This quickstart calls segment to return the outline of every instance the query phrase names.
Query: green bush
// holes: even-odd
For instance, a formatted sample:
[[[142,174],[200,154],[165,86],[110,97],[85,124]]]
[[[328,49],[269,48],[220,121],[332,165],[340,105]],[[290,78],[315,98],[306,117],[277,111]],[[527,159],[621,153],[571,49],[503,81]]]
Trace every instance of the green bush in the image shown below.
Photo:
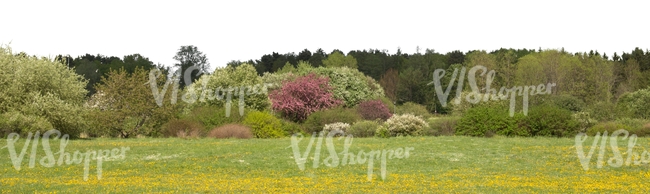
[[[463,116],[458,122],[456,126],[456,135],[484,136],[488,133],[494,133],[506,136],[530,136],[527,130],[519,128],[518,123],[522,116],[519,114],[515,114],[513,118],[509,116],[509,110],[507,107],[499,106],[482,105],[468,109]]]
[[[634,92],[625,94],[620,97],[617,103],[617,109],[621,114],[623,116],[633,118],[646,119],[650,119],[650,87],[639,90]]]
[[[204,106],[199,106],[195,107],[188,113],[181,116],[181,118],[190,120],[195,121],[200,123],[206,127],[206,129],[210,129],[227,124],[236,123],[242,123],[245,115],[240,117],[237,107],[233,105],[233,107],[231,108],[229,116],[226,116],[226,109],[222,106],[206,105]]]
[[[584,102],[580,99],[576,97],[569,95],[552,95],[550,98],[551,102],[555,105],[562,109],[568,110],[573,112],[577,112],[582,111],[585,107],[586,106]]]
[[[291,121],[286,120],[282,119],[284,120],[281,120],[282,126],[283,131],[287,132],[287,134],[293,134],[300,133],[304,133],[304,131],[303,127],[299,124]]]
[[[423,129],[428,127],[428,124],[420,117],[410,114],[404,114],[402,115],[395,115],[390,118],[382,124],[386,127],[391,137],[400,136],[420,136]]]
[[[281,120],[275,117],[271,113],[256,111],[254,111],[247,114],[243,122],[243,123],[251,128],[255,137],[260,138],[274,138],[283,137],[287,135],[287,134],[283,129],[282,125]]]
[[[532,136],[547,136],[562,137],[573,136],[577,134],[579,130],[579,124],[572,115],[571,111],[552,105],[539,105],[531,108],[527,116],[523,117],[522,122],[520,126],[526,127]]]
[[[54,129],[52,125],[46,118],[34,115],[24,115],[18,112],[7,112],[9,113],[0,114],[0,135],[4,137],[13,132],[24,135],[24,134],[37,132],[44,133],[49,130]]]
[[[601,136],[605,131],[607,131],[609,136],[613,132],[620,129],[628,130],[628,131],[633,134],[631,131],[629,131],[630,127],[623,124],[612,121],[607,122],[599,123],[595,125],[587,130],[587,135],[593,136],[600,132]]]
[[[381,125],[376,129],[375,134],[375,136],[378,137],[383,138],[387,138],[391,137],[391,136],[390,132],[386,126],[382,125]]]
[[[601,122],[608,121],[612,121],[616,119],[617,115],[616,109],[616,104],[605,101],[601,101],[590,105],[586,108],[589,113],[591,117],[592,118],[596,120]]]
[[[239,108],[237,106],[241,97],[244,100],[245,110],[257,110],[261,111],[269,109],[270,105],[270,101],[268,97],[268,90],[269,84],[264,83],[262,79],[257,73],[254,67],[250,64],[243,64],[236,67],[228,66],[222,68],[218,68],[211,74],[202,75],[198,81],[187,88],[186,92],[195,96],[189,100],[195,103],[190,103],[189,107],[192,108],[195,106],[212,105],[219,107],[224,107],[227,102],[228,95],[231,95],[231,102],[236,108],[230,110],[236,114]],[[227,90],[232,89],[232,91]]]
[[[353,124],[348,131],[347,134],[353,135],[353,137],[370,137],[375,136],[375,134],[376,130],[380,127],[380,123],[376,121],[369,121],[365,120],[367,121],[360,121]]]
[[[30,56],[26,54],[15,54],[9,46],[0,45],[0,114],[11,112],[12,116],[21,115],[27,120],[14,120],[10,125],[25,127],[29,130],[40,130],[46,128],[59,130],[62,134],[67,134],[73,137],[77,137],[81,131],[86,128],[84,116],[85,112],[83,105],[88,92],[85,88],[88,82],[80,75],[59,60],[54,60],[43,57]],[[18,127],[9,130],[23,130]]]
[[[432,117],[427,120],[429,127],[425,128],[423,132],[423,135],[428,136],[442,136],[440,135],[449,136],[453,136],[456,132],[455,128],[457,124],[457,123],[460,119],[460,117]]]
[[[424,118],[428,118],[432,116],[425,106],[415,103],[411,102],[407,102],[397,107],[397,114],[410,114]]]
[[[317,111],[313,113],[305,120],[304,125],[306,132],[310,134],[321,131],[326,124],[334,123],[338,122],[347,123],[353,123],[362,120],[361,116],[358,113],[355,109],[345,108],[341,107],[337,107],[332,109]]]

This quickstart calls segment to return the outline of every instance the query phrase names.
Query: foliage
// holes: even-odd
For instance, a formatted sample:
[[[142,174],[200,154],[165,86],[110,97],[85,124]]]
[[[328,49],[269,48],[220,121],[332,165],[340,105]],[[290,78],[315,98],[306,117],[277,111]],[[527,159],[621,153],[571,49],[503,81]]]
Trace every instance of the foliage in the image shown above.
[[[287,134],[291,135],[304,132],[304,129],[300,124],[286,120],[282,119],[281,122],[283,131],[287,132]]]
[[[172,104],[167,100],[162,106],[158,106],[153,98],[149,84],[142,84],[149,82],[147,72],[141,68],[137,68],[133,74],[129,74],[123,69],[109,72],[107,77],[102,78],[103,82],[95,87],[98,92],[89,99],[88,105],[91,109],[90,119],[94,127],[90,132],[94,134],[111,136],[128,137],[139,135],[154,135],[159,134],[160,127],[169,120],[175,117],[176,112],[180,109],[181,104]],[[164,79],[157,81],[164,83],[165,76],[160,76]],[[171,96],[171,92],[169,92],[167,97]]]
[[[376,129],[375,134],[376,137],[384,138],[388,138],[392,136],[390,132],[386,126],[385,125],[381,125]]]
[[[554,95],[551,97],[552,103],[553,103],[557,106],[563,109],[571,111],[576,112],[582,111],[585,107],[586,106],[584,102],[578,98],[573,96],[567,95]]]
[[[617,108],[622,115],[628,117],[633,118],[646,119],[650,119],[650,87],[639,90],[631,93],[627,93],[622,96],[618,101]]]
[[[318,111],[311,114],[304,122],[304,126],[307,133],[310,134],[321,131],[326,124],[334,123],[338,122],[347,123],[354,123],[363,119],[360,116],[355,109],[351,109],[340,107],[331,109]]]
[[[337,122],[335,123],[326,124],[323,128],[323,130],[324,134],[328,134],[332,131],[339,131],[345,134],[347,133],[350,127],[350,124],[347,123]]]
[[[542,105],[538,106],[532,107],[527,116],[523,117],[520,124],[520,127],[527,128],[531,136],[543,136],[566,137],[574,136],[579,130],[579,123],[575,120],[570,111],[553,105]]]
[[[209,132],[207,136],[213,138],[230,138],[249,139],[253,137],[253,135],[250,128],[246,126],[238,124],[227,124],[213,129]]]
[[[628,130],[631,134],[635,134],[630,131],[629,131],[630,127],[621,123],[612,121],[608,121],[610,122],[605,122],[599,123],[595,125],[587,130],[586,134],[592,136],[596,135],[598,133],[603,134],[606,130],[608,134],[612,134],[615,131],[621,129]]]
[[[275,117],[271,114],[266,112],[254,111],[247,114],[243,122],[247,126],[251,127],[253,133],[255,137],[260,138],[274,138],[283,137],[287,135],[287,134],[283,129],[282,125],[281,120]]]
[[[299,65],[298,70],[298,74],[302,76],[314,73],[321,76],[325,76],[329,78],[329,84],[334,89],[332,91],[334,98],[342,100],[345,107],[352,107],[358,104],[359,102],[372,99],[377,99],[385,95],[381,86],[371,77],[367,76],[355,69],[351,69],[346,67],[336,68],[326,68],[322,67],[316,68],[301,68]]]
[[[255,68],[249,64],[243,64],[236,67],[230,66],[216,69],[211,75],[204,75],[183,94],[189,99],[190,104],[189,108],[206,105],[228,107],[228,102],[237,107],[233,113],[236,114],[240,111],[238,106],[243,105],[243,108],[250,110],[256,110],[261,111],[266,110],[270,107],[270,103],[267,90],[268,84],[264,83],[261,77],[257,75]]]
[[[199,78],[201,74],[207,73],[210,65],[206,56],[206,55],[199,51],[197,47],[192,45],[185,46],[181,46],[181,47],[173,58],[179,62],[173,65],[177,67],[182,74],[182,78],[179,83],[181,88],[185,88],[185,87],[190,85]]]
[[[354,69],[358,69],[356,58],[355,60],[354,56],[350,55],[345,56],[343,53],[339,52],[334,52],[331,54],[324,60],[322,62],[325,67],[346,67]]]
[[[580,132],[584,132],[587,129],[591,127],[597,123],[598,121],[592,118],[589,112],[577,112],[572,115],[574,119],[578,124],[578,128]]]
[[[0,135],[4,137],[13,132],[18,132],[23,134],[39,132],[42,133],[49,130],[53,129],[52,124],[45,118],[40,116],[34,115],[24,115],[19,112],[8,112],[6,113],[0,114]]]
[[[226,116],[226,109],[223,107],[218,107],[211,105],[207,105],[205,106],[197,106],[186,114],[181,115],[181,118],[190,120],[198,122],[205,126],[207,130],[208,129],[214,128],[222,125],[234,123],[241,123],[245,116],[241,116],[233,110],[236,110],[234,106],[231,110],[232,111],[229,116]]]
[[[372,120],[366,120],[362,121],[359,121],[352,124],[347,132],[347,134],[353,135],[353,137],[371,137],[375,136],[375,131],[379,128],[381,124],[379,122]]]
[[[459,135],[480,136],[484,136],[488,133],[494,133],[507,136],[529,136],[531,135],[526,129],[522,129],[517,125],[523,115],[519,114],[515,114],[514,117],[510,117],[508,109],[502,106],[486,105],[481,105],[467,110],[463,115],[456,125],[456,134]]]
[[[378,119],[384,121],[391,117],[392,115],[389,110],[384,103],[380,100],[368,100],[370,101],[365,101],[358,104],[357,106],[357,110],[363,119],[368,120],[376,120]]]
[[[423,135],[430,136],[453,136],[456,132],[455,128],[457,124],[457,123],[460,119],[460,117],[432,117],[427,120],[427,122],[429,127],[425,128],[423,132]]]
[[[598,121],[602,122],[607,121],[611,121],[615,120],[618,114],[616,110],[616,104],[612,103],[608,101],[600,101],[602,102],[598,102],[588,105],[587,107],[587,111],[592,118]]]
[[[422,130],[429,125],[420,117],[410,114],[403,114],[401,115],[395,115],[387,120],[383,125],[385,126],[389,133],[391,137],[400,136],[416,136],[421,135]]]
[[[397,99],[397,88],[399,77],[397,70],[393,69],[389,69],[382,75],[379,81],[380,84],[385,92],[386,96],[392,101],[396,101]]]
[[[306,76],[297,78],[296,80],[283,83],[282,88],[271,92],[269,96],[271,98],[273,110],[280,112],[285,117],[293,121],[302,121],[307,118],[310,114],[316,111],[329,108],[338,105],[342,101],[332,98],[331,88],[328,84],[328,78],[324,77],[318,77],[314,74],[310,74]]]
[[[424,118],[428,118],[432,116],[428,110],[422,105],[411,102],[407,102],[403,104],[398,106],[397,107],[397,112],[400,114],[410,114]]]
[[[82,76],[77,75],[74,70],[69,68],[60,61],[44,58],[30,57],[23,53],[14,55],[10,47],[0,46],[0,89],[0,113],[10,118],[9,130],[13,132],[24,133],[23,129],[28,130],[39,130],[45,127],[56,129],[75,138],[86,127],[83,117],[86,113],[83,108],[83,102],[88,91],[84,89],[87,83]]]

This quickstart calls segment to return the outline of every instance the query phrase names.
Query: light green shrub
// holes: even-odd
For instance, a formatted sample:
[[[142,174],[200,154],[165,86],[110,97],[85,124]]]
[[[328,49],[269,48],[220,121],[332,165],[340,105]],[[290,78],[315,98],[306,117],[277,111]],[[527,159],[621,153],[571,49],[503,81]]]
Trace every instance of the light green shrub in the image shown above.
[[[421,135],[422,130],[429,125],[420,117],[410,114],[404,114],[402,115],[394,115],[385,122],[384,122],[383,126],[385,126],[391,136],[416,136]]]
[[[283,137],[287,135],[282,126],[281,120],[275,117],[271,114],[266,112],[254,111],[247,114],[243,122],[243,123],[251,128],[255,137],[260,138],[274,138]]]
[[[378,121],[373,121],[365,120],[364,121],[354,122],[356,123],[352,124],[347,132],[347,134],[353,135],[353,137],[371,137],[375,135],[376,130],[380,127],[380,123],[376,122]]]

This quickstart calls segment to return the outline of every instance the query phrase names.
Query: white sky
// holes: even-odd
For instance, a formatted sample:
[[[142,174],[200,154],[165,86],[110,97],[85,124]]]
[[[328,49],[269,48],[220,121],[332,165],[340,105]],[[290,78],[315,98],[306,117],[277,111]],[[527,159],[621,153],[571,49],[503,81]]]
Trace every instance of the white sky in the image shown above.
[[[0,6],[0,16],[2,23],[0,30],[0,44],[9,44],[15,52],[24,51],[31,55],[52,56],[59,54],[69,54],[74,57],[88,53],[122,57],[130,54],[139,53],[154,62],[169,65],[174,63],[173,57],[181,45],[194,45],[208,56],[212,68],[223,66],[230,60],[259,59],[263,54],[297,52],[306,48],[313,52],[318,48],[322,48],[328,53],[335,49],[344,51],[370,49],[387,49],[394,54],[399,46],[405,52],[414,54],[416,47],[433,49],[442,53],[454,50],[466,51],[475,49],[492,51],[501,48],[563,48],[570,52],[585,52],[593,49],[611,56],[615,52],[630,51],[637,47],[644,49],[650,48],[647,7],[649,3],[642,1],[531,1],[527,4],[522,1],[373,1],[197,1],[125,1],[121,0],[103,1],[54,1],[6,0]]]

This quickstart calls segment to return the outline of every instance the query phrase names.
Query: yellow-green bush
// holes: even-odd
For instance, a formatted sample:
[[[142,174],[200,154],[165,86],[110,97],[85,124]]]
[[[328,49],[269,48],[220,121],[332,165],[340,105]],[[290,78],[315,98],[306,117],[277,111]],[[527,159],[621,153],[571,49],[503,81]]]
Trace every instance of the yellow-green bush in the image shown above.
[[[282,125],[281,120],[275,117],[271,114],[266,112],[254,111],[247,114],[243,122],[243,123],[251,128],[255,137],[260,138],[274,138],[283,137],[287,135],[287,134],[283,129]]]

